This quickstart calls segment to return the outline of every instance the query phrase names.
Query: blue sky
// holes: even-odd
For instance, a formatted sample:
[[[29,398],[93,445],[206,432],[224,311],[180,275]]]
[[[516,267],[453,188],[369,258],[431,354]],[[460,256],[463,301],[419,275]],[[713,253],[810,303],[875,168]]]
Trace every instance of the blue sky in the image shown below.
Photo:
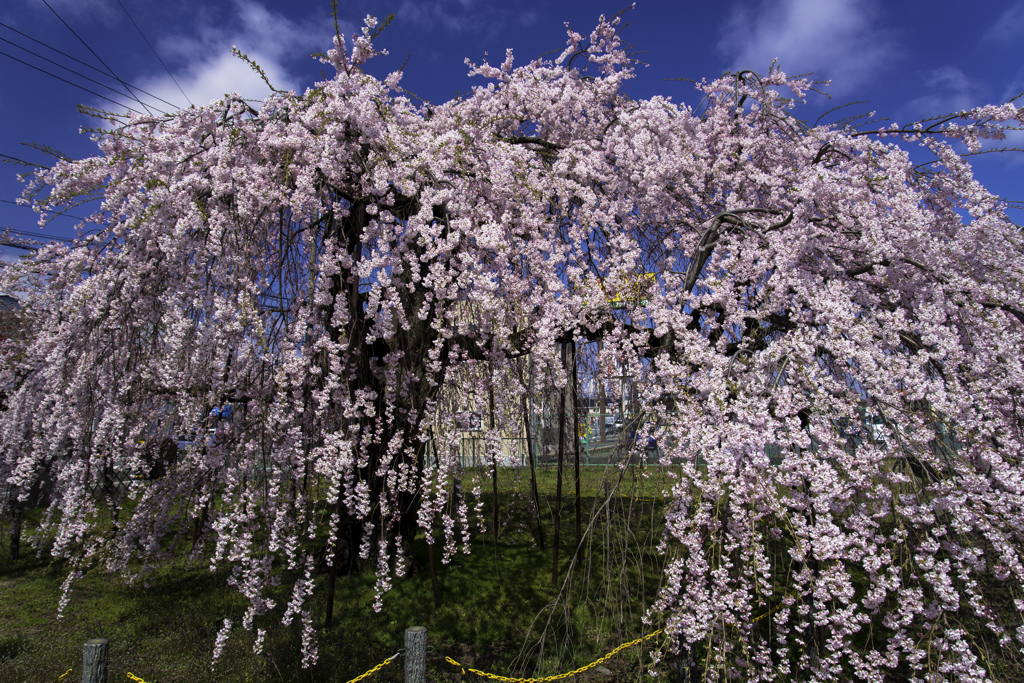
[[[731,0],[712,2],[637,0],[623,35],[646,64],[626,89],[633,98],[670,94],[675,101],[697,104],[693,84],[675,79],[715,78],[728,70],[746,68],[764,72],[775,57],[787,73],[811,73],[831,80],[831,101],[814,95],[804,115],[811,120],[834,105],[864,99],[856,111],[875,111],[900,123],[987,103],[1004,102],[1024,88],[1024,1],[798,0]],[[329,0],[45,0],[5,0],[0,13],[0,105],[0,155],[46,164],[45,154],[19,143],[46,145],[76,158],[93,154],[96,145],[78,130],[93,123],[76,112],[77,103],[115,109],[97,93],[126,104],[131,101],[107,88],[125,89],[107,73],[148,92],[140,99],[164,110],[187,103],[204,104],[232,90],[254,99],[266,95],[266,88],[247,66],[229,54],[234,44],[262,65],[276,86],[302,91],[321,79],[321,66],[309,53],[329,48],[333,30]],[[340,0],[339,13],[344,34],[356,32],[366,14],[397,17],[377,42],[391,54],[371,61],[368,71],[381,78],[408,59],[402,86],[429,101],[442,102],[470,89],[475,81],[467,77],[464,59],[502,61],[506,47],[513,49],[518,64],[565,46],[565,22],[581,33],[589,32],[600,13],[613,14],[624,7],[624,0],[588,2],[449,0]],[[975,164],[978,177],[998,195],[1024,200],[1024,152],[979,157]],[[0,227],[39,232],[32,210],[8,203],[20,196],[19,167],[0,163]],[[47,236],[72,237],[76,220],[62,217],[45,228]],[[91,94],[15,60],[11,56],[92,90]],[[24,251],[0,246],[0,258],[10,260]],[[148,39],[177,82],[177,86],[147,44]],[[104,85],[91,82],[52,63],[62,64]],[[1017,132],[1015,144],[1024,147],[1024,133]]]

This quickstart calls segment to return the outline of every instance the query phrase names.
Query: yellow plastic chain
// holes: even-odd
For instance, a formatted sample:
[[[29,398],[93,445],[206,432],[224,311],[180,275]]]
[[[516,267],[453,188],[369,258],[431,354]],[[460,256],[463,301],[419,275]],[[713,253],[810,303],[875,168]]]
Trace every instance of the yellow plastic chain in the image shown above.
[[[784,603],[780,602],[775,608],[771,609],[767,612],[753,619],[751,623],[756,623],[760,620],[772,614],[777,611],[784,606]],[[787,595],[784,599],[798,595],[800,591],[794,591]]]
[[[58,681],[62,680],[63,679],[71,673],[73,669],[69,668],[66,672],[62,674],[58,677]]]
[[[349,683],[357,683],[363,679],[375,673],[395,659],[399,654],[395,654],[373,668],[348,682]]]
[[[129,671],[126,676],[137,683],[146,683],[142,678],[138,677]]]
[[[445,657],[447,662],[462,669],[463,673],[469,672],[489,679],[501,681],[508,683],[541,683],[560,680],[582,673],[601,664],[625,649],[654,637],[662,633],[664,629],[660,629],[645,636],[619,646],[608,654],[587,665],[567,673],[538,678],[516,678],[487,673],[475,669],[463,667],[461,664],[449,657]]]

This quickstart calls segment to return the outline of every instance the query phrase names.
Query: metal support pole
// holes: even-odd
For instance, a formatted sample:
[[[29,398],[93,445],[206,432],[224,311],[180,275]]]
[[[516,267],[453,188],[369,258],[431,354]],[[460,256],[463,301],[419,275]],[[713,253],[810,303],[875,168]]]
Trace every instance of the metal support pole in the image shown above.
[[[107,683],[108,639],[98,638],[85,641],[83,652],[83,668],[82,683]]]
[[[426,662],[427,640],[427,628],[420,626],[406,628],[404,641],[405,673],[405,683],[426,683]]]

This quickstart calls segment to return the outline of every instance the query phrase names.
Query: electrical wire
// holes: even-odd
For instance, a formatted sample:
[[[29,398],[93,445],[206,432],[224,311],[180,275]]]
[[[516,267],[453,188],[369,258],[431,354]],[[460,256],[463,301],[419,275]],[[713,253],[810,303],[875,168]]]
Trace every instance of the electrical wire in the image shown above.
[[[0,21],[0,26],[49,49],[104,76],[109,77],[109,74],[98,68],[29,35],[24,33],[13,27]],[[143,89],[133,84],[125,84],[130,88],[162,102],[172,107],[179,108],[177,105]],[[104,86],[112,89],[110,86]]]
[[[0,230],[0,234],[10,234],[27,239],[42,239],[52,241],[73,242],[75,238],[62,237],[54,235],[49,235],[16,229],[9,227],[5,230]]]
[[[98,85],[102,87],[110,90],[118,95],[132,99],[132,96],[116,89],[106,84],[78,72],[55,61],[47,58],[35,52],[1,37],[0,42],[6,43],[24,51],[36,57]],[[151,106],[163,115],[168,113],[152,105]]]
[[[158,60],[174,83],[190,105],[195,106],[192,102],[181,86],[177,81],[153,46],[125,7],[121,2],[121,0],[117,0],[119,5],[132,23]]]
[[[85,41],[59,14],[46,0],[41,0],[43,3],[93,55],[107,70],[107,71],[131,93],[132,89],[121,79],[117,75]],[[148,108],[137,96],[133,95],[133,97],[146,111],[148,115],[152,115]]]
[[[0,51],[0,55],[5,56],[11,59],[48,75],[61,81],[78,88],[95,96],[140,115],[144,115],[143,113],[124,104],[96,92],[78,84],[63,78],[46,70],[17,58],[5,52]],[[149,115],[153,115],[150,111]]]

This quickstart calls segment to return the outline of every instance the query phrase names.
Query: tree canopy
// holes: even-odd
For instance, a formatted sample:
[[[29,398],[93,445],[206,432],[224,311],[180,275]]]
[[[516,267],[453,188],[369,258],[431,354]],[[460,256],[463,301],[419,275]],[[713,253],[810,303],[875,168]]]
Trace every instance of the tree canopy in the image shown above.
[[[520,433],[526,358],[544,388],[570,382],[560,345],[600,341],[600,376],[628,366],[645,426],[676,474],[664,548],[675,555],[651,615],[680,643],[743,643],[709,648],[716,673],[767,681],[812,669],[821,678],[881,679],[930,657],[957,680],[983,680],[984,668],[960,621],[967,612],[1010,648],[1022,647],[1023,412],[1024,238],[1000,199],[975,182],[966,156],[1023,119],[1014,104],[984,107],[912,125],[807,124],[798,115],[810,82],[781,72],[729,74],[697,85],[705,99],[694,109],[661,97],[632,100],[621,89],[634,67],[617,34],[617,20],[603,20],[588,37],[569,30],[566,49],[555,61],[469,65],[486,82],[461,99],[427,105],[407,96],[398,71],[379,81],[362,68],[374,55],[375,20],[368,18],[363,34],[337,41],[323,59],[337,74],[304,93],[278,92],[256,108],[236,97],[162,117],[131,115],[96,136],[100,154],[43,170],[29,187],[41,212],[99,197],[98,230],[70,246],[52,245],[4,271],[0,290],[23,292],[24,334],[4,341],[1,475],[26,496],[42,480],[54,482],[45,525],[36,542],[78,572],[96,564],[130,574],[169,555],[173,537],[214,544],[213,564],[237,567],[231,583],[251,601],[243,627],[265,613],[303,620],[307,660],[316,658],[310,604],[317,518],[327,515],[329,563],[348,553],[376,563],[379,596],[406,570],[405,544],[420,528],[437,537],[448,558],[468,535],[464,497],[452,503],[449,482],[458,472],[458,395],[495,416],[484,423],[492,458],[500,458],[499,436]],[[153,441],[172,432],[195,433],[160,478],[131,484],[134,507],[108,532],[94,489],[111,471],[149,472]],[[788,553],[788,594],[766,633],[750,622],[755,607],[772,589],[776,547]],[[982,578],[1003,579],[1016,600],[1016,622],[994,612]],[[300,572],[289,604],[276,607],[264,593],[281,565]],[[641,282],[644,292],[612,306],[594,287],[623,293]],[[231,404],[232,421],[215,420],[210,412]],[[119,493],[107,488],[108,509],[120,510]]]

